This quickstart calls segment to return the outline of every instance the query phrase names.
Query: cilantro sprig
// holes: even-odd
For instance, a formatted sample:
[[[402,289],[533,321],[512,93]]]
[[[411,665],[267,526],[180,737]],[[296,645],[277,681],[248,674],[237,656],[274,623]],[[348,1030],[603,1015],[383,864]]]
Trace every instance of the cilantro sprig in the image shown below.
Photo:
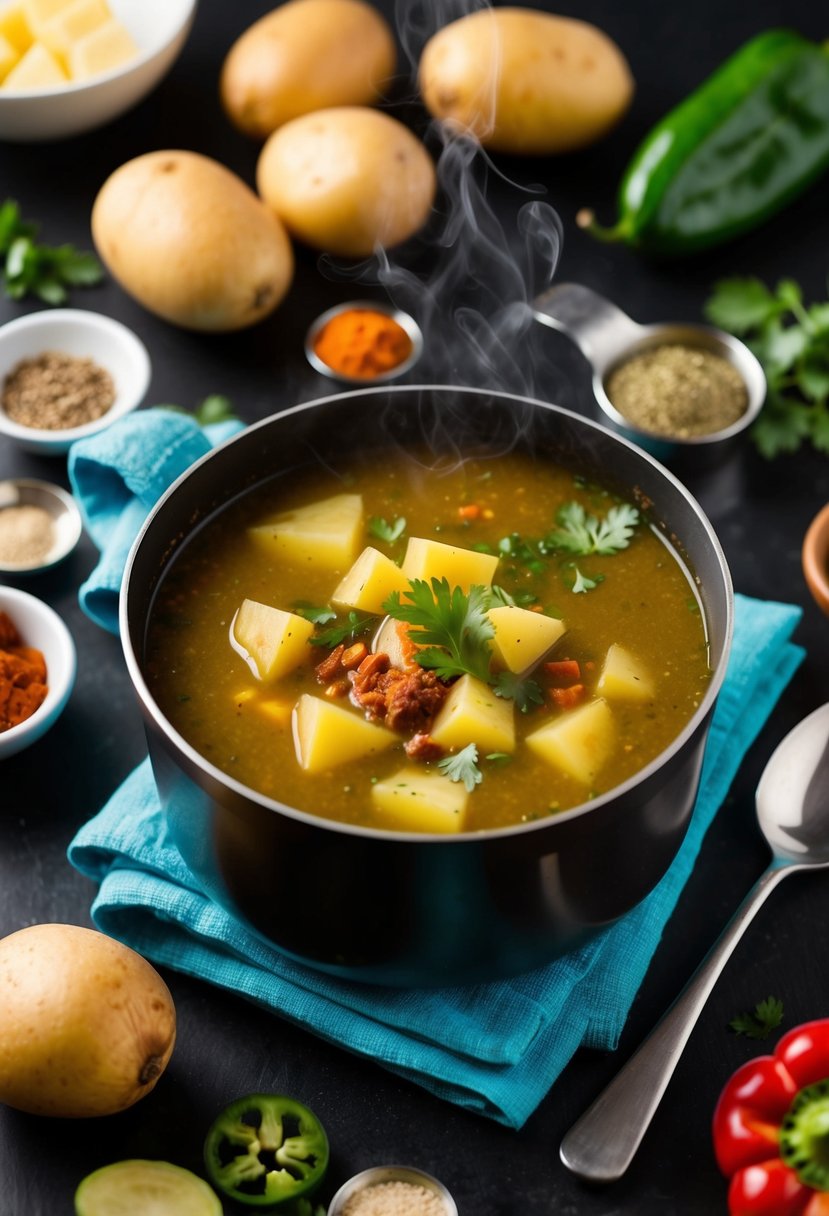
[[[589,514],[580,503],[573,501],[563,505],[556,514],[556,521],[559,526],[545,537],[546,548],[558,549],[578,556],[599,555],[612,555],[627,547],[639,520],[639,510],[628,504],[621,504],[610,508],[603,520]]]
[[[22,219],[18,204],[13,199],[8,199],[0,205],[0,264],[2,268],[3,291],[9,297],[18,301],[30,293],[48,304],[57,305],[64,303],[70,287],[93,286],[103,278],[103,268],[94,253],[79,251],[71,244],[51,246],[37,242],[37,226]]]
[[[399,591],[393,592],[382,607],[393,618],[418,627],[418,643],[424,643],[414,657],[420,666],[434,670],[440,679],[448,680],[467,673],[485,682],[489,682],[490,644],[495,634],[494,628],[486,613],[491,604],[490,588],[474,584],[466,594],[460,587],[451,588],[447,579],[432,578],[431,583],[420,579],[410,580],[410,590],[401,594],[411,602],[403,603]]]
[[[390,521],[380,516],[372,516],[368,522],[368,530],[369,534],[389,544],[394,544],[404,533],[407,521],[404,517],[397,517]]]
[[[770,996],[757,1003],[753,1012],[741,1012],[730,1021],[729,1026],[736,1034],[745,1036],[752,1039],[765,1039],[782,1024],[784,1012],[783,1002],[777,998]]]
[[[478,752],[475,744],[471,743],[458,752],[439,761],[437,767],[448,779],[454,782],[463,782],[466,789],[470,794],[483,779],[483,774],[478,766]]]
[[[308,640],[312,645],[333,648],[345,642],[351,643],[368,632],[376,622],[375,617],[350,610],[344,619],[334,615],[336,623],[316,634]],[[306,615],[306,619],[313,619],[307,613],[307,608],[305,614],[300,610],[298,615]],[[333,619],[329,615],[326,620]]]
[[[805,440],[820,452],[829,453],[829,301],[805,306],[801,286],[791,278],[780,281],[772,292],[759,278],[729,278],[719,282],[704,307],[707,319],[734,334],[743,337],[763,366],[768,386],[766,403],[752,429],[752,437],[760,452],[767,458],[796,451]]]

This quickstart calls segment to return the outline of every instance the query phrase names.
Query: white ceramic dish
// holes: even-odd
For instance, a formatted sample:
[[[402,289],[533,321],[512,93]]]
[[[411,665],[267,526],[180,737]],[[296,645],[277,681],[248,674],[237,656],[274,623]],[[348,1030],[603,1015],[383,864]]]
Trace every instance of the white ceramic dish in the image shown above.
[[[64,138],[102,126],[130,108],[150,92],[170,69],[186,41],[195,13],[197,0],[109,0],[111,10],[132,35],[140,50],[139,55],[121,67],[87,80],[44,89],[10,92],[0,91],[0,139],[21,142]]]
[[[53,531],[53,543],[48,553],[42,559],[11,563],[0,554],[0,574],[22,575],[42,572],[61,562],[76,546],[82,533],[82,520],[80,511],[75,501],[67,491],[51,483],[33,479],[18,478],[0,481],[0,519],[7,508],[34,506],[46,511],[51,518]]]
[[[0,406],[0,431],[25,449],[43,455],[62,455],[77,440],[97,433],[139,405],[144,398],[149,387],[151,368],[148,352],[136,335],[123,324],[103,315],[83,310],[59,309],[32,313],[9,322],[0,328],[0,394],[5,377],[21,361],[48,351],[61,352],[78,357],[89,357],[109,372],[114,381],[115,401],[108,411],[99,418],[81,426],[59,430],[44,430],[23,426],[11,420]]]
[[[42,601],[23,591],[0,585],[0,610],[10,617],[18,630],[24,644],[42,651],[46,662],[48,691],[44,701],[31,717],[5,731],[0,731],[0,762],[16,754],[42,737],[57,720],[65,707],[74,684],[76,669],[76,649],[70,633],[57,613]]]

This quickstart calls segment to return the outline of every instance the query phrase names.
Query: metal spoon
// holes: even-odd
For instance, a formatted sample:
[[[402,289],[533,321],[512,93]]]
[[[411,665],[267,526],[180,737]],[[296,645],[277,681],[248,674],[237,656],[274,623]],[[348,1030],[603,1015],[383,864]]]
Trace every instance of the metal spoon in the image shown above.
[[[657,1108],[707,998],[741,936],[768,895],[784,877],[794,872],[829,867],[829,702],[805,718],[780,743],[767,763],[755,795],[759,826],[773,853],[772,861],[736,913],[732,921],[671,1008],[613,1080],[564,1137],[559,1151],[563,1165],[582,1178],[596,1182],[611,1182],[622,1176],[633,1158]]]

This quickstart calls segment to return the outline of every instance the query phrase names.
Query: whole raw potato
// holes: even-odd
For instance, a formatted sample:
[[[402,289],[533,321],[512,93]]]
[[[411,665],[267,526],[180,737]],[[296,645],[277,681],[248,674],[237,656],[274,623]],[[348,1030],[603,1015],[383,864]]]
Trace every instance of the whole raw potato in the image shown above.
[[[221,102],[234,124],[248,135],[262,139],[287,121],[312,111],[339,105],[369,105],[378,100],[396,68],[396,50],[393,36],[383,16],[362,0],[291,0],[255,22],[233,45],[224,63],[220,83]]]
[[[481,9],[444,27],[426,43],[419,66],[419,81],[423,99],[433,116],[477,137],[483,145],[495,151],[526,155],[543,155],[569,151],[588,145],[606,133],[625,113],[633,94],[633,81],[628,64],[615,43],[597,28],[585,22],[519,8]]]
[[[168,1063],[175,1042],[176,1012],[168,988],[153,967],[136,952],[97,931],[71,925],[43,924],[23,929],[0,940],[0,1102],[33,1114],[73,1118],[112,1114],[131,1106],[152,1089]]]
[[[372,253],[376,246],[391,247],[413,235],[427,220],[437,188],[434,164],[422,143],[396,119],[369,108],[345,107],[316,112],[296,119],[272,134],[261,152],[257,168],[257,185],[260,194],[294,236],[315,248],[346,257],[363,257]]]
[[[101,259],[123,288],[149,310],[181,327],[204,331],[230,331],[250,326],[274,311],[292,282],[294,261],[290,241],[280,221],[237,176],[212,159],[187,151],[157,151],[140,156],[119,167],[101,187],[92,210],[92,236]]]

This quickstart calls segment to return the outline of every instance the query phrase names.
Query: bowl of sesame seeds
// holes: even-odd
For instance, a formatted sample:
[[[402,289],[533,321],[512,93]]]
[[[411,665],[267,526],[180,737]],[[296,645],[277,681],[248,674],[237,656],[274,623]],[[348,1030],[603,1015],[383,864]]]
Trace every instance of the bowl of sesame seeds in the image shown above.
[[[149,388],[151,369],[149,356],[142,342],[129,328],[107,316],[85,310],[57,309],[29,314],[0,326],[0,432],[25,449],[43,455],[63,455],[76,440],[93,435],[138,406]]]
[[[335,1194],[327,1210],[327,1216],[458,1216],[458,1209],[450,1193],[440,1181],[422,1170],[407,1166],[390,1165],[369,1168],[349,1179]]]

